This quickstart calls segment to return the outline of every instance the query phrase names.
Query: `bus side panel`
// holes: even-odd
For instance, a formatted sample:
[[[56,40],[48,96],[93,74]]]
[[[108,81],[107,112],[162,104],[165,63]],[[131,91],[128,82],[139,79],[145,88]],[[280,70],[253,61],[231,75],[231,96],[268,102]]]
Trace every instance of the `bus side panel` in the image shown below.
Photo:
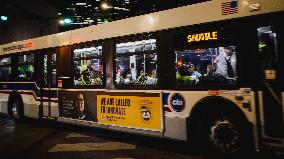
[[[167,116],[164,117],[165,125],[165,130],[164,135],[166,138],[170,138],[180,140],[185,141],[189,140],[187,138],[187,133],[186,118],[179,118]]]
[[[187,136],[189,132],[187,132],[187,126],[191,125],[187,125],[186,121],[194,105],[201,99],[207,96],[207,91],[163,91],[163,102],[165,121],[165,131],[164,136],[167,138],[171,138],[181,140],[188,140]]]
[[[56,118],[59,117],[59,110],[58,101],[56,100],[51,100],[50,105],[51,112],[50,116],[51,115],[50,117]],[[43,102],[43,116],[49,116],[49,102]]]
[[[23,100],[24,106],[24,116],[26,117],[35,118],[39,118],[39,106],[40,102],[36,100],[35,96],[27,94],[21,94]]]
[[[169,138],[173,138],[181,140],[189,140],[185,137],[191,132],[187,132],[187,127],[190,127],[190,125],[186,125],[186,119],[189,118],[192,110],[198,102],[206,97],[211,96],[222,97],[234,103],[243,113],[249,122],[253,125],[253,129],[256,129],[255,111],[254,108],[255,103],[254,96],[254,92],[250,91],[250,89],[242,89],[238,90],[216,90],[213,95],[211,91],[190,91],[184,92],[186,91],[163,91],[163,105],[165,113],[165,137]],[[238,96],[243,96],[243,100],[236,100]],[[218,105],[211,105],[216,107],[217,110]],[[243,107],[248,105],[249,103],[249,107]],[[258,134],[254,134],[255,137]]]
[[[0,113],[4,113],[7,114],[8,112],[8,108],[7,104],[9,96],[9,94],[4,93],[0,93]]]

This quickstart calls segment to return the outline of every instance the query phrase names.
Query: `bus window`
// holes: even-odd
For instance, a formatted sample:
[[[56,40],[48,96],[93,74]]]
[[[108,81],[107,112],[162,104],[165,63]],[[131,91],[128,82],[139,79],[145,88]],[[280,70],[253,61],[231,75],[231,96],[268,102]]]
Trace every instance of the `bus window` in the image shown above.
[[[262,62],[262,68],[264,71],[264,75],[265,79],[276,79],[276,72],[277,68],[276,66],[278,62],[278,51],[277,44],[276,33],[272,30],[274,30],[273,27],[269,26],[265,26],[267,27],[260,27],[257,29],[258,33],[258,47]]]
[[[34,54],[31,54],[27,55],[19,55],[18,58],[17,75],[18,73],[17,77],[21,79],[26,79],[31,80],[33,78],[34,70]]]
[[[0,81],[8,81],[10,80],[11,72],[11,57],[7,57],[5,58],[1,58],[0,61]]]
[[[74,65],[73,69],[74,75],[74,85],[102,85],[103,83],[103,71],[102,50],[102,46],[100,45],[98,46],[93,46],[76,49],[73,50],[73,61]]]
[[[237,64],[236,55],[236,46],[221,46],[217,47],[198,49],[187,49],[179,51],[175,51],[176,57],[176,85],[206,85],[217,84],[221,85],[234,84],[236,83],[237,75],[236,68]]]
[[[118,85],[157,85],[158,78],[157,77],[157,62],[156,43],[156,39],[147,39],[149,40],[144,40],[131,42],[123,43],[116,44],[116,56],[115,63],[116,69],[115,84]]]

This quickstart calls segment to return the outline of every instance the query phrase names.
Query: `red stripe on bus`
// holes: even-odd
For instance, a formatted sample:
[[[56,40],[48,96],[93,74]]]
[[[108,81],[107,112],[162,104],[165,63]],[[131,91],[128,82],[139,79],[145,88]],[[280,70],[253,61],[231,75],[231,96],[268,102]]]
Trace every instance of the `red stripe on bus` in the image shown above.
[[[164,111],[168,112],[172,112],[170,108],[166,107],[164,107]]]
[[[31,92],[17,91],[21,94],[23,94],[32,95],[36,101],[41,101],[41,99],[37,99],[37,98],[34,93],[35,92]],[[9,94],[13,91],[0,91],[0,93]],[[49,102],[49,99],[42,99],[42,102]],[[58,100],[50,100],[50,102],[58,103]]]

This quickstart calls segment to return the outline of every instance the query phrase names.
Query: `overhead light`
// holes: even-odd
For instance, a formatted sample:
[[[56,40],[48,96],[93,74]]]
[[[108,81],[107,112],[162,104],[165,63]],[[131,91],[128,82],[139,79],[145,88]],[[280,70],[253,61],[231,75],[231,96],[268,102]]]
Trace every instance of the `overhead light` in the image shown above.
[[[58,15],[62,15],[63,14],[59,12]]]
[[[76,3],[76,5],[79,5],[77,6],[82,5],[86,5],[86,3]]]
[[[83,20],[89,22],[94,22],[94,20]]]
[[[74,8],[65,8],[68,10],[77,10]]]
[[[71,19],[67,18],[65,19],[64,20],[64,24],[69,24],[73,21]]]
[[[102,1],[100,5],[102,10],[112,9],[111,8],[113,7],[111,6],[105,1],[103,1],[103,3]]]
[[[7,16],[1,16],[1,20],[5,21],[9,19],[8,18]]]
[[[62,25],[64,24],[64,20],[59,20],[59,24],[63,24]]]
[[[121,10],[129,11],[129,9],[117,7],[114,7],[114,9]]]

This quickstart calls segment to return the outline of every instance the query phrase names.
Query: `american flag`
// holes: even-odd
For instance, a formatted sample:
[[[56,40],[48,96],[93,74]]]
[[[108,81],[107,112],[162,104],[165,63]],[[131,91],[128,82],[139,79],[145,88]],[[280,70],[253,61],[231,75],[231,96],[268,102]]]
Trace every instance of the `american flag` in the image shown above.
[[[226,15],[236,13],[238,13],[238,4],[237,0],[231,0],[227,2],[223,2],[221,5],[221,7],[222,15]]]

